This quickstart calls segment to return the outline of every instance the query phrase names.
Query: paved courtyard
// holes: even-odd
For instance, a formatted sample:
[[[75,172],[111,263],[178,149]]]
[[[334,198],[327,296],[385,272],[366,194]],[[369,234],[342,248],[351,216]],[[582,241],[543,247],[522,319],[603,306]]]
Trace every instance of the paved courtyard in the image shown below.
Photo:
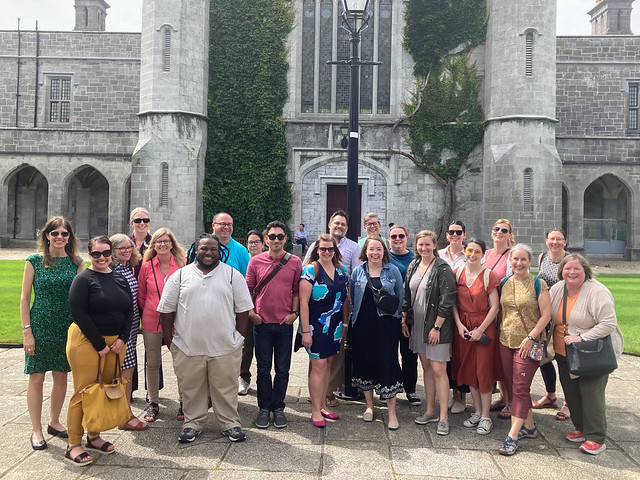
[[[164,349],[165,388],[161,392],[161,417],[144,432],[125,432],[115,429],[103,435],[115,444],[117,452],[111,456],[97,454],[93,465],[81,468],[63,461],[66,440],[45,436],[50,446],[46,451],[32,451],[29,442],[30,431],[26,403],[26,377],[23,373],[23,352],[19,349],[0,349],[0,479],[74,479],[95,478],[124,480],[131,479],[193,480],[200,479],[292,479],[358,479],[363,478],[412,480],[438,478],[493,479],[636,479],[640,478],[640,412],[633,406],[640,398],[640,358],[626,355],[621,358],[619,369],[610,376],[607,394],[609,427],[606,452],[596,457],[584,454],[563,438],[572,424],[554,420],[555,410],[539,410],[534,415],[541,434],[537,439],[521,441],[515,457],[503,457],[496,452],[508,429],[508,421],[494,419],[494,431],[484,438],[461,424],[471,410],[450,417],[451,433],[445,437],[436,436],[434,424],[419,426],[412,421],[424,408],[410,406],[402,393],[398,404],[400,429],[393,432],[386,429],[386,408],[378,403],[373,424],[362,422],[363,403],[343,402],[336,409],[343,418],[328,423],[325,430],[311,426],[306,381],[307,355],[302,351],[294,353],[286,410],[289,422],[288,428],[260,430],[251,425],[257,409],[254,386],[247,397],[240,397],[240,414],[247,431],[247,442],[234,444],[223,438],[211,414],[203,433],[193,444],[183,445],[176,440],[182,425],[175,418],[177,410],[177,390],[168,350]],[[143,390],[134,394],[134,413],[141,417],[146,405]],[[535,398],[543,393],[542,380],[538,373],[533,386]],[[45,392],[49,390],[51,380],[48,376]],[[45,411],[42,417],[46,423],[49,414]],[[424,395],[421,384],[417,393]]]

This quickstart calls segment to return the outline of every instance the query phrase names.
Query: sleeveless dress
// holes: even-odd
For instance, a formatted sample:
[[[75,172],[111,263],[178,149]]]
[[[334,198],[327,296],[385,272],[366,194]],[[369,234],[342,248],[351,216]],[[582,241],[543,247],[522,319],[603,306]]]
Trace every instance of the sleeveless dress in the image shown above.
[[[69,288],[77,273],[78,268],[69,257],[54,257],[54,267],[45,268],[43,264],[43,257],[39,254],[33,254],[26,258],[32,265],[34,269],[34,279],[33,283],[34,299],[30,312],[30,323],[35,342],[35,355],[25,354],[25,374],[44,373],[48,371],[69,372],[70,368],[66,355],[67,331],[73,321],[69,305]]]
[[[348,278],[345,267],[335,269],[333,281],[317,261],[304,267],[301,278],[313,284],[311,296],[309,300],[309,322],[312,339],[312,348],[306,348],[307,352],[311,358],[323,359],[336,355],[340,349],[343,325],[342,307],[347,297],[347,286]],[[315,271],[314,264],[319,268]]]

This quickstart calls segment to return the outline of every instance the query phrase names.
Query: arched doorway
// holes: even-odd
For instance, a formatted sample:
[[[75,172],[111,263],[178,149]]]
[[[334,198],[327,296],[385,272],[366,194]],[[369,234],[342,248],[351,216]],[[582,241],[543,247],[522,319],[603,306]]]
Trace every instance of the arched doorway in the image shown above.
[[[97,235],[108,234],[109,202],[109,185],[105,177],[97,170],[90,166],[83,166],[73,174],[67,184],[66,215],[74,226],[76,234],[79,238],[88,239]]]
[[[595,180],[585,191],[584,198],[584,238],[585,254],[624,254],[627,243],[627,230],[629,193],[627,188],[620,179],[609,173]]]
[[[32,166],[26,165],[14,172],[6,181],[7,191],[7,236],[16,239],[35,239],[37,231],[46,223],[48,212],[48,182],[41,172]]]

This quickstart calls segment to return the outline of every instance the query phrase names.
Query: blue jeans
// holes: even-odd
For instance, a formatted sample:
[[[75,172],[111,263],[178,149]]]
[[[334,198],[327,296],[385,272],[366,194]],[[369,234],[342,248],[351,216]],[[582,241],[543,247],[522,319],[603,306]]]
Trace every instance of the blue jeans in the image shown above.
[[[284,409],[285,405],[284,401],[288,385],[292,351],[293,326],[284,324],[269,324],[254,325],[254,345],[257,368],[257,395],[259,408],[273,411],[280,408]],[[272,383],[271,372],[273,358],[275,376]]]

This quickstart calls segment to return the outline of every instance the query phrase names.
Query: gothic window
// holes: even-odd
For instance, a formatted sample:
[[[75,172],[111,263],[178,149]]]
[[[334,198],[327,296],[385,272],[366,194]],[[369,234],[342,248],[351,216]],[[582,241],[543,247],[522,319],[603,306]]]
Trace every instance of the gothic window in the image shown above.
[[[533,172],[531,168],[524,169],[523,201],[523,214],[533,214],[532,184],[532,174]]]
[[[88,27],[89,19],[88,8],[86,7],[85,6],[83,10],[84,22],[84,26],[87,27]]]
[[[169,26],[164,29],[163,42],[163,72],[170,72],[171,50],[171,30]]]
[[[48,103],[49,113],[49,122],[54,123],[70,123],[71,77],[50,77],[49,79]]]
[[[640,84],[636,82],[629,83],[628,104],[629,108],[628,117],[628,130],[638,130],[638,117],[639,103],[638,99],[639,89]]]
[[[341,27],[343,6],[341,0],[303,0],[302,22],[301,69],[301,95],[300,112],[305,113],[345,113],[349,111],[350,68],[345,65],[327,65],[326,61],[347,60],[351,57],[351,44],[348,31]],[[384,62],[379,66],[360,66],[360,114],[390,114],[391,66],[392,0],[371,0],[368,7],[370,18],[368,28],[362,32],[360,46],[360,56],[362,60]]]
[[[534,38],[534,34],[531,30],[526,34],[525,47],[525,76],[529,77],[533,75],[533,56]]]
[[[167,206],[168,204],[169,175],[168,168],[168,163],[162,163],[161,170],[161,199],[160,206]]]

